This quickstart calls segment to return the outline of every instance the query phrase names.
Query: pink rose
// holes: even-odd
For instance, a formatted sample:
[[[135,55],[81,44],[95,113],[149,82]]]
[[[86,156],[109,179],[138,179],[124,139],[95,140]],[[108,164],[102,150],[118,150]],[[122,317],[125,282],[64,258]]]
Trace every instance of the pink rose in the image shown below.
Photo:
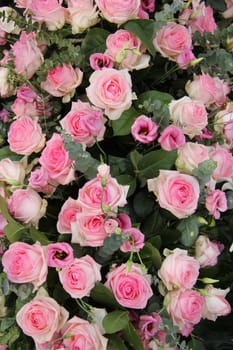
[[[171,101],[169,105],[170,118],[176,126],[180,127],[186,135],[192,138],[196,135],[200,134],[202,130],[208,123],[208,118],[207,112],[203,103],[198,101],[193,101],[190,97],[185,96],[180,99]]]
[[[39,343],[35,342],[36,350],[65,350],[63,342],[63,339],[61,339],[61,333],[59,332],[55,332],[52,337],[50,341],[42,342],[44,343]]]
[[[190,63],[194,60],[196,59],[196,58],[193,53],[191,49],[190,48],[186,48],[177,56],[176,61],[176,62],[180,68],[185,70],[186,69],[188,68]]]
[[[182,129],[174,125],[170,125],[164,129],[161,133],[160,138],[159,136],[158,141],[163,149],[167,151],[169,151],[180,148],[182,146],[185,144],[185,137],[183,132]]]
[[[58,97],[63,97],[62,102],[65,103],[69,102],[73,96],[77,87],[82,83],[83,76],[83,72],[78,68],[74,69],[71,64],[63,64],[62,66],[58,66],[54,68],[48,72],[47,79],[41,83],[41,88],[43,89],[53,96]]]
[[[22,163],[18,161],[13,161],[9,158],[3,158],[0,162],[0,181],[3,181],[8,183],[9,184],[14,185],[23,184],[24,179],[25,175],[25,170]]]
[[[30,79],[39,68],[43,61],[43,56],[40,49],[39,50],[38,44],[35,39],[35,33],[32,32],[28,34],[23,31],[20,36],[19,40],[15,42],[12,46],[12,50],[14,57],[13,61],[14,61],[15,68],[18,74],[21,74],[24,78]]]
[[[70,159],[67,151],[65,151],[63,138],[58,133],[54,133],[50,139],[46,144],[46,146],[42,152],[41,156],[39,159],[40,164],[46,169],[50,178],[58,184],[64,185],[69,183],[74,180],[75,176],[75,171],[71,164],[75,163]]]
[[[58,242],[56,243],[52,243],[47,245],[45,249],[45,254],[47,263],[49,267],[63,268],[70,263],[74,259],[73,250],[73,249],[70,244],[69,244],[65,242]]]
[[[51,196],[56,189],[56,186],[57,184],[53,182],[50,178],[46,169],[42,167],[38,167],[30,173],[30,175],[28,181],[29,186],[30,186],[37,191],[45,193],[47,196]]]
[[[115,297],[119,304],[123,306],[128,308],[139,309],[143,309],[146,307],[148,300],[153,294],[150,284],[150,276],[143,273],[140,265],[133,263],[128,272],[126,263],[119,266],[114,266],[112,270],[107,274],[107,280],[105,286],[112,291]]]
[[[158,272],[158,275],[162,280],[164,284],[169,291],[175,288],[188,289],[192,288],[196,282],[199,274],[199,268],[200,266],[198,261],[194,258],[188,255],[188,251],[176,248],[167,255],[160,268]]]
[[[164,300],[164,305],[167,305],[167,311],[173,321],[174,325],[178,326],[181,334],[187,337],[192,331],[195,324],[199,323],[201,319],[205,301],[204,297],[200,295],[200,293],[196,291],[191,290],[187,290],[183,291],[180,290],[176,291],[168,292]]]
[[[188,142],[178,149],[178,155],[175,164],[178,171],[190,174],[191,175],[193,170],[198,167],[199,164],[207,160],[209,160],[209,147],[206,146],[202,144],[192,142]]]
[[[101,53],[94,53],[89,56],[90,64],[90,65],[93,70],[101,70],[104,68],[113,68],[114,64],[114,62],[107,54]]]
[[[216,113],[214,117],[214,128],[217,133],[222,135],[223,133],[227,136],[225,132],[225,126],[226,128],[229,122],[229,131],[230,131],[232,127],[233,117],[233,104],[232,102],[228,102],[225,107]],[[233,138],[230,132],[229,136],[229,141]],[[227,139],[228,141],[228,138],[226,137]]]
[[[49,31],[54,31],[62,28],[65,23],[65,10],[66,9],[61,6],[61,1],[57,0],[31,0],[28,5],[29,9],[33,16],[32,17],[34,21],[38,21],[40,23],[45,23]]]
[[[73,298],[82,298],[86,296],[89,296],[91,291],[95,285],[96,282],[101,280],[101,276],[100,271],[101,266],[95,262],[95,261],[90,255],[86,255],[80,258],[76,258],[59,271],[59,278],[62,285],[65,291]]]
[[[10,125],[8,133],[8,142],[10,146],[10,150],[18,154],[25,155],[30,155],[34,152],[37,153],[44,147],[45,141],[45,136],[42,132],[41,128],[38,122],[34,120],[29,117],[22,117],[13,121]]]
[[[29,6],[29,4],[31,0],[14,0],[14,1],[16,5],[16,7],[23,8],[28,8]]]
[[[34,287],[34,291],[46,281],[48,271],[44,253],[43,249],[41,245],[37,243],[30,245],[26,243],[20,242],[15,242],[10,245],[8,250],[4,254],[2,258],[3,271],[7,274],[7,278],[14,283],[32,283]]]
[[[155,312],[150,313],[152,314],[146,315],[141,315],[139,319],[138,328],[140,333],[142,333],[145,338],[145,339],[149,339],[155,336],[155,335],[158,331],[158,326],[162,321],[161,317]]]
[[[138,141],[145,144],[152,142],[156,139],[157,135],[158,125],[150,118],[144,115],[140,115],[142,116],[137,117],[132,125],[131,130],[132,135],[136,141]]]
[[[174,22],[168,22],[166,26],[162,27],[156,34],[155,39],[154,37],[153,43],[157,51],[164,57],[166,57],[173,61],[175,61],[180,54],[186,49],[192,49],[192,38],[190,33],[186,27],[182,25],[178,24]]]
[[[205,6],[204,2],[201,2],[196,8],[193,12],[191,18],[188,23],[191,28],[193,34],[197,31],[201,33],[208,32],[214,34],[215,31],[217,27],[214,17],[213,12],[213,10],[211,6]]]
[[[196,178],[190,175],[182,174],[177,171],[170,170],[160,170],[160,175],[156,178],[147,180],[148,184],[148,190],[154,192],[158,200],[161,207],[169,211],[178,218],[182,219],[193,214],[197,207],[200,191],[199,184]]]
[[[126,198],[128,186],[119,185],[116,179],[112,178],[109,172],[110,170],[108,165],[104,164],[98,167],[98,172],[97,177],[85,183],[85,184],[79,191],[78,198],[78,202],[82,208],[85,213],[88,212],[88,214],[100,214],[111,211],[113,212],[117,210],[118,206],[123,206],[127,203]]]
[[[67,21],[70,25],[71,23],[72,30],[72,34],[78,34],[82,33],[87,29],[92,26],[98,23],[99,19],[97,6],[93,4],[93,0],[68,0],[67,17]]]
[[[121,116],[122,112],[130,108],[132,101],[132,84],[130,75],[126,69],[122,70],[118,70],[111,68],[106,68],[99,71],[99,70],[92,73],[89,80],[91,84],[86,88],[86,92],[89,99],[94,105],[100,108],[104,109],[104,113],[112,120],[117,119]]]
[[[69,315],[67,310],[62,307],[53,299],[47,296],[38,295],[28,303],[23,306],[18,312],[16,316],[16,320],[21,329],[22,329],[23,333],[33,338],[36,343],[43,343],[51,340],[55,332],[59,331],[63,326],[67,320]]]
[[[201,235],[200,235],[196,241],[195,244],[195,258],[199,261],[201,269],[202,268],[209,266],[215,266],[217,263],[217,259],[218,257],[221,253],[224,248],[224,246],[218,242],[212,241],[210,241],[208,237]]]
[[[95,142],[103,140],[103,137],[106,129],[104,125],[105,122],[102,111],[99,110],[91,106],[89,103],[79,100],[76,102],[72,102],[71,110],[60,122],[61,126],[67,133],[72,135],[73,141],[77,142],[82,144],[84,148],[93,146]]]
[[[94,350],[107,350],[107,342],[108,342],[107,338],[103,337],[97,325],[89,322],[83,319],[82,319],[75,316],[68,321],[65,325],[62,330],[62,334],[64,341],[63,341],[65,349],[74,349],[76,348],[80,350],[85,350],[89,349]],[[71,334],[73,336],[65,336]]]
[[[213,172],[212,175],[213,179],[217,181],[218,180],[230,180],[233,175],[233,157],[230,151],[216,143],[213,148],[210,152],[210,159],[215,161],[217,162],[217,166]]]
[[[228,209],[227,202],[226,193],[218,189],[216,189],[208,194],[205,200],[205,205],[210,214],[212,214],[216,220],[220,218],[220,212],[224,212]]]
[[[113,59],[119,66],[119,68],[123,69],[125,68],[129,70],[138,70],[143,69],[149,66],[150,56],[143,53],[145,52],[145,48],[142,43],[140,39],[129,31],[123,29],[119,29],[114,33],[109,35],[106,40],[106,45],[107,49],[106,49],[105,53]]]
[[[233,18],[233,1],[231,0],[225,0],[225,1],[227,8],[222,14],[223,17],[226,18]]]
[[[58,232],[63,234],[70,233],[71,233],[71,225],[76,219],[76,214],[81,212],[82,210],[81,206],[78,204],[77,200],[72,199],[74,198],[69,197],[64,203],[60,211],[58,216],[57,227]]]
[[[23,85],[17,92],[17,97],[14,102],[11,106],[11,110],[13,111],[17,118],[26,116],[28,117],[35,118],[41,115],[41,111],[42,112],[39,108],[40,97],[30,88],[26,85]]]
[[[5,226],[9,223],[7,221],[1,213],[0,216],[0,238],[3,237],[4,237],[5,233],[4,234],[4,230]]]
[[[142,249],[144,245],[144,234],[139,230],[133,227],[132,227],[123,232],[125,233],[124,234],[128,235],[129,237],[127,241],[121,245],[120,250],[123,252],[137,252],[141,250],[139,249]]]
[[[101,12],[103,17],[107,19],[109,22],[114,23],[120,24],[125,22],[130,19],[136,18],[140,5],[140,0],[113,0],[115,1],[109,0],[96,0],[96,3],[99,8]]]
[[[46,212],[47,202],[46,200],[41,198],[37,192],[30,188],[24,189],[16,189],[10,197],[8,201],[8,208],[11,215],[16,219],[26,224],[30,223],[37,226],[40,219],[44,216]]]
[[[231,311],[231,307],[229,303],[225,298],[225,297],[230,290],[230,288],[228,288],[224,290],[223,289],[215,288],[211,285],[207,285],[204,290],[204,296],[205,302],[203,311],[202,316],[205,319],[216,321],[217,317],[221,316],[225,316],[229,314]]]

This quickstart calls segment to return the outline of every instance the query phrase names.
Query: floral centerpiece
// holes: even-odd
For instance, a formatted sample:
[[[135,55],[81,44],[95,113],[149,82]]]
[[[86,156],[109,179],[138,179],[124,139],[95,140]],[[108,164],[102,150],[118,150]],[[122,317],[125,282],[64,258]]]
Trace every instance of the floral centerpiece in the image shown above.
[[[162,1],[138,0],[15,0],[0,8],[0,104],[1,147],[0,152],[0,349],[156,350],[232,348],[231,285],[232,281],[233,137],[233,121],[232,82],[233,0],[188,0]]]

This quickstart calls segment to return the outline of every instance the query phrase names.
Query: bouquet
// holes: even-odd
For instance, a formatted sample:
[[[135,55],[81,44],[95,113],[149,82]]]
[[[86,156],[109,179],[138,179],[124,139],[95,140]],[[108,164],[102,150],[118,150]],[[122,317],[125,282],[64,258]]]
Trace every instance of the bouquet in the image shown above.
[[[127,0],[14,0],[0,7],[0,145],[0,349],[48,350],[63,349],[98,350],[175,350],[232,349],[231,310],[232,296],[233,168],[233,104],[232,100],[233,42],[233,0],[177,0],[173,1]]]

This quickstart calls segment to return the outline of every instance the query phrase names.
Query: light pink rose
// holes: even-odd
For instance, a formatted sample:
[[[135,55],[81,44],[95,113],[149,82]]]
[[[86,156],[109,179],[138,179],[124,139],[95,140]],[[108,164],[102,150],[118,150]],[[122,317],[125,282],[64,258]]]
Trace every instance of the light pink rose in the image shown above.
[[[58,243],[54,243],[48,244],[45,248],[45,253],[47,264],[50,267],[63,268],[71,262],[74,258],[73,249],[69,243],[63,242],[56,242]]]
[[[164,300],[164,303],[167,307],[167,311],[169,315],[172,319],[174,325],[178,326],[181,334],[187,337],[192,331],[194,325],[199,323],[201,319],[205,301],[204,297],[200,293],[196,291],[190,290],[180,290],[176,291],[168,292]]]
[[[130,75],[126,69],[122,70],[117,70],[113,68],[105,68],[100,71],[99,70],[92,73],[89,80],[91,84],[86,88],[86,92],[89,99],[94,105],[100,108],[104,109],[104,113],[112,120],[117,119],[121,116],[122,112],[130,108],[132,101],[132,84]]]
[[[61,6],[61,1],[57,0],[31,0],[28,4],[29,11],[32,13],[32,17],[34,21],[36,21],[40,23],[45,23],[49,31],[54,31],[62,28],[65,23],[65,10],[66,9]]]
[[[222,14],[223,17],[226,18],[233,18],[233,1],[231,0],[225,0],[225,1],[227,8]]]
[[[5,226],[9,223],[7,221],[1,213],[0,215],[0,237],[4,237],[5,233],[4,234],[4,230]]]
[[[115,297],[119,304],[123,306],[128,308],[139,309],[144,309],[146,306],[149,299],[153,294],[150,284],[150,276],[143,273],[140,265],[133,263],[128,272],[126,263],[119,266],[114,266],[111,271],[107,275],[107,280],[105,286],[112,291]]]
[[[73,298],[82,298],[86,296],[89,296],[91,291],[95,285],[96,282],[101,280],[101,276],[100,271],[101,266],[95,262],[95,261],[90,255],[85,255],[80,258],[76,258],[59,271],[59,278],[62,285],[65,291]]]
[[[152,142],[156,139],[157,135],[158,125],[150,118],[145,115],[140,115],[142,116],[137,117],[131,127],[131,131],[132,135],[135,140],[145,144]]]
[[[230,102],[226,104],[225,108],[217,112],[214,118],[214,129],[219,135],[224,136],[227,143],[231,148],[233,141],[233,103],[231,102]]]
[[[50,341],[42,342],[44,343],[39,343],[35,342],[36,350],[65,350],[63,342],[63,339],[61,339],[61,333],[59,332],[55,332],[52,337]]]
[[[180,127],[186,135],[187,135],[192,139],[195,135],[199,135],[204,127],[206,127],[208,123],[208,116],[207,112],[203,103],[198,101],[193,101],[190,97],[185,96],[180,99],[171,101],[169,105],[170,118],[176,126]]]
[[[123,232],[125,233],[124,234],[128,235],[129,237],[127,241],[121,245],[120,250],[123,252],[137,252],[141,250],[139,249],[142,249],[144,245],[144,235],[139,229],[132,227]]]
[[[40,159],[39,157],[39,162],[47,171],[50,178],[58,184],[64,185],[69,183],[74,180],[75,176],[75,171],[72,166],[73,162],[69,157],[69,153],[65,150],[63,138],[58,133],[54,133],[50,139],[46,144],[46,146],[42,152]]]
[[[107,54],[101,53],[94,53],[90,55],[89,59],[91,68],[94,70],[101,70],[104,68],[113,68],[114,64],[114,62]]]
[[[140,316],[139,321],[137,328],[138,328],[140,333],[142,333],[145,338],[145,339],[149,339],[155,336],[155,335],[158,331],[158,326],[162,321],[161,317],[155,312],[150,313],[152,314],[146,315],[148,314],[142,315]]]
[[[203,311],[202,316],[205,319],[216,321],[217,317],[221,316],[225,316],[229,314],[231,311],[231,307],[229,303],[225,298],[228,293],[229,293],[230,289],[230,288],[225,289],[225,290],[217,288],[215,288],[211,285],[207,285],[204,290],[204,294],[205,302]]]
[[[111,211],[113,212],[117,210],[118,206],[122,207],[127,203],[126,198],[127,192],[129,187],[118,184],[117,180],[111,177],[110,172],[109,174],[110,168],[105,164],[98,166],[98,172],[97,177],[85,183],[85,184],[79,191],[78,198],[78,202],[84,211],[89,214],[93,213],[98,214]]]
[[[61,306],[53,299],[47,296],[42,296],[38,295],[28,303],[23,306],[18,312],[16,316],[16,320],[23,333],[33,338],[36,343],[43,343],[51,340],[55,332],[59,331],[63,326],[67,320],[69,315],[67,310]]]
[[[72,30],[72,34],[79,34],[84,32],[85,30],[99,22],[100,18],[99,20],[97,5],[93,5],[93,0],[68,0],[67,16],[66,17],[68,23],[71,24]]]
[[[89,349],[94,350],[107,350],[107,342],[108,342],[107,338],[103,337],[97,325],[96,324],[92,324],[85,320],[75,316],[68,321],[65,325],[62,330],[62,335],[64,339],[63,343],[65,349],[74,349],[76,348],[80,350],[85,350]],[[65,335],[71,334],[73,335],[70,337]]]
[[[70,101],[74,94],[76,89],[82,82],[83,76],[83,72],[78,68],[74,69],[71,64],[63,64],[62,66],[58,66],[49,71],[47,77],[45,81],[41,82],[41,88],[43,89],[53,96],[58,97],[63,97],[62,102],[65,103]]]
[[[95,142],[103,140],[103,137],[106,129],[104,125],[105,122],[102,111],[92,107],[89,103],[79,100],[76,102],[72,102],[72,106],[70,111],[60,122],[61,126],[67,133],[72,135],[73,141],[83,144],[84,150],[88,145],[88,147],[93,146]]]
[[[9,82],[9,69],[5,67],[0,67],[0,97],[2,98],[6,98],[11,96],[15,94],[16,92],[16,88],[13,84]]]
[[[68,197],[68,198],[64,203],[58,215],[57,228],[58,232],[63,234],[70,233],[71,233],[71,226],[72,222],[76,220],[76,214],[81,212],[82,210],[81,206],[78,204],[77,200],[74,199],[70,197]]]
[[[114,33],[109,35],[106,40],[106,44],[107,50],[106,48],[105,54],[109,56],[118,64],[120,69],[137,70],[143,69],[149,66],[150,56],[143,53],[145,52],[145,48],[142,43],[140,39],[132,33],[128,31],[123,29],[119,29]]]
[[[189,26],[190,26],[193,33],[197,31],[201,33],[208,32],[214,34],[215,31],[217,27],[214,17],[213,12],[213,8],[210,6],[205,6],[204,2],[201,2],[197,7],[193,13],[193,16],[191,16],[191,20],[189,22]]]
[[[44,147],[45,143],[45,136],[42,132],[42,130],[38,122],[34,120],[29,117],[22,117],[13,121],[10,125],[8,133],[8,141],[10,148],[10,150],[18,154],[25,155],[30,155],[34,152],[37,153]]]
[[[125,22],[130,19],[136,18],[140,5],[140,0],[96,0],[96,3],[100,10],[103,17],[107,19],[109,22],[114,23],[120,24]]]
[[[31,89],[26,85],[23,85],[17,92],[17,97],[14,102],[11,106],[11,110],[13,111],[17,118],[26,116],[28,117],[35,118],[39,116],[40,116],[42,111],[39,108],[40,97]]]
[[[37,168],[31,172],[28,180],[29,186],[30,186],[37,191],[45,193],[47,196],[51,196],[56,189],[57,184],[53,182],[50,178],[48,173],[46,169],[42,167],[39,167]]]
[[[205,200],[205,205],[210,214],[212,214],[216,220],[220,218],[220,212],[224,212],[228,209],[227,202],[226,193],[218,189],[216,189],[208,194]]]
[[[187,289],[191,289],[196,282],[199,274],[199,268],[200,266],[198,261],[194,258],[188,255],[188,251],[176,248],[167,255],[160,268],[158,272],[158,275],[162,280],[164,284],[169,291],[176,288]]]
[[[28,8],[29,4],[31,0],[14,0],[16,7],[23,8]]]
[[[188,80],[185,87],[186,91],[191,99],[196,100],[201,102],[208,108],[210,108],[222,105],[226,100],[226,96],[230,91],[230,87],[222,80],[217,77],[211,77],[208,73],[203,73],[200,75],[194,75],[193,81]]]
[[[30,79],[39,68],[43,61],[43,56],[40,49],[39,50],[38,44],[35,39],[35,33],[31,32],[28,35],[24,30],[20,36],[19,40],[15,42],[12,46],[12,50],[14,57],[13,62],[14,60],[14,65],[17,73],[28,79]]]
[[[221,253],[224,248],[224,247],[221,243],[214,241],[210,241],[208,237],[201,235],[200,235],[196,241],[195,244],[195,258],[199,261],[201,269],[207,266],[215,266],[217,263],[217,259],[218,257]]]
[[[46,200],[41,198],[37,192],[30,188],[24,189],[16,189],[12,194],[8,200],[8,208],[12,216],[16,219],[26,224],[30,223],[37,226],[40,219],[44,216],[46,212],[47,202]]]
[[[192,38],[190,33],[186,27],[182,25],[178,24],[174,22],[168,22],[166,26],[162,27],[156,34],[155,39],[154,37],[153,43],[157,51],[164,57],[166,57],[173,61],[175,61],[180,54],[186,49],[192,49]]]
[[[177,56],[176,61],[176,62],[180,68],[184,70],[188,68],[190,63],[194,60],[196,59],[196,58],[193,53],[191,49],[190,48],[186,48]]]
[[[178,172],[179,171],[160,170],[160,175],[156,178],[147,180],[148,185],[148,189],[154,193],[158,200],[160,206],[165,209],[169,211],[178,218],[182,219],[193,214],[196,210],[198,202],[200,191],[199,184],[196,178],[190,175],[183,174]]]
[[[24,179],[25,175],[25,170],[22,163],[18,161],[13,161],[9,158],[3,158],[0,162],[0,181],[3,181],[13,185],[23,184]]]
[[[223,147],[218,144],[215,144],[213,148],[210,152],[210,159],[215,161],[217,162],[217,166],[213,172],[212,175],[213,179],[217,181],[218,180],[230,180],[233,175],[233,157],[230,151]]]
[[[2,258],[3,271],[7,274],[7,278],[14,283],[32,283],[34,287],[34,291],[40,287],[46,280],[48,270],[43,249],[39,242],[32,245],[26,243],[20,242],[15,242],[10,245],[8,250],[4,254]]]
[[[229,144],[232,149],[233,141],[233,119],[229,121],[224,124],[224,129],[223,127],[224,134],[227,144]]]
[[[178,149],[178,155],[175,164],[178,171],[190,174],[191,175],[193,170],[198,167],[199,164],[207,160],[209,160],[209,147],[206,146],[202,144],[192,142],[188,142]]]
[[[185,144],[185,137],[183,132],[182,129],[174,125],[170,125],[164,129],[161,133],[160,138],[159,136],[158,141],[163,149],[167,151],[172,151],[170,150],[178,149]]]
[[[7,350],[8,349],[8,345],[6,344],[0,344],[0,350]]]

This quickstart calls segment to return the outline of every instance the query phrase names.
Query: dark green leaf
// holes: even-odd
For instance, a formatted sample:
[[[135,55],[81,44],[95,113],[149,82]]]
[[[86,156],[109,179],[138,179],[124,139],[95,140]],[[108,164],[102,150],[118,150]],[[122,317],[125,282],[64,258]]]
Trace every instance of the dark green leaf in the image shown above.
[[[147,266],[151,265],[155,266],[158,270],[160,268],[162,260],[159,250],[155,247],[149,242],[147,241],[144,246],[140,251],[140,255],[143,261]]]
[[[197,237],[199,233],[199,224],[197,216],[194,216],[194,215],[182,220],[177,227],[177,228],[181,233],[180,241],[183,245],[187,247],[191,247],[197,238]]]
[[[9,346],[15,342],[19,337],[20,336],[20,332],[19,328],[15,325],[14,325],[8,329],[8,332],[3,335],[0,336],[0,344],[7,344]]]
[[[101,283],[99,282],[97,282],[91,292],[91,298],[102,305],[112,307],[119,307],[119,305],[114,296],[112,292]]]
[[[169,104],[173,98],[170,94],[163,92],[155,90],[150,90],[141,94],[136,102],[136,105],[138,109],[144,102],[149,100],[152,103],[156,102],[154,101],[159,101],[163,103],[161,104]]]
[[[127,348],[121,338],[115,334],[112,334],[106,337],[108,338],[107,350],[127,350]]]
[[[139,172],[138,171],[138,165],[140,161],[143,157],[143,155],[142,155],[138,152],[135,150],[131,152],[130,153],[130,159],[132,163],[135,170],[135,173]]]
[[[142,344],[141,340],[138,334],[132,324],[129,322],[127,326],[122,330],[123,338],[131,345],[134,350],[143,350],[144,348]]]
[[[214,10],[222,12],[226,10],[226,4],[224,0],[207,0],[206,3],[206,4],[211,6]]]
[[[143,221],[141,228],[142,232],[148,236],[148,237],[156,235],[158,232],[158,230],[162,228],[164,223],[163,219],[158,208],[155,208],[151,214],[147,217],[145,221]]]
[[[119,184],[124,185],[129,185],[129,189],[127,193],[127,197],[131,196],[135,191],[136,189],[136,179],[132,176],[125,174],[126,175],[122,175],[116,176],[116,178]]]
[[[4,332],[5,331],[12,326],[15,322],[15,318],[9,317],[4,317],[3,319],[2,317],[0,328],[0,332]]]
[[[133,206],[134,210],[138,216],[142,218],[146,218],[153,210],[155,202],[150,193],[141,191],[141,192],[136,193],[135,197],[134,195]]]
[[[106,333],[111,334],[115,333],[121,330],[126,327],[129,322],[128,313],[127,311],[126,311],[117,310],[107,314],[104,318],[102,322],[102,324]]]
[[[205,348],[202,342],[194,338],[188,343],[190,349],[195,350],[205,350]]]
[[[228,210],[233,209],[233,191],[228,191],[227,193],[226,191],[227,201],[227,206]]]
[[[12,160],[18,160],[22,157],[18,155],[11,151],[8,146],[4,146],[6,147],[1,147],[0,150],[0,160],[6,158],[10,158]]]
[[[131,108],[127,110],[122,113],[119,119],[115,120],[114,119],[111,123],[113,130],[113,135],[116,136],[122,136],[127,135],[131,133],[131,127],[133,123],[135,118],[141,114],[141,113],[132,107]]]
[[[85,37],[82,43],[81,48],[81,54],[84,55],[89,61],[89,57],[92,53],[96,53],[104,52],[106,48],[106,40],[107,36],[111,33],[101,28],[91,28]]]

